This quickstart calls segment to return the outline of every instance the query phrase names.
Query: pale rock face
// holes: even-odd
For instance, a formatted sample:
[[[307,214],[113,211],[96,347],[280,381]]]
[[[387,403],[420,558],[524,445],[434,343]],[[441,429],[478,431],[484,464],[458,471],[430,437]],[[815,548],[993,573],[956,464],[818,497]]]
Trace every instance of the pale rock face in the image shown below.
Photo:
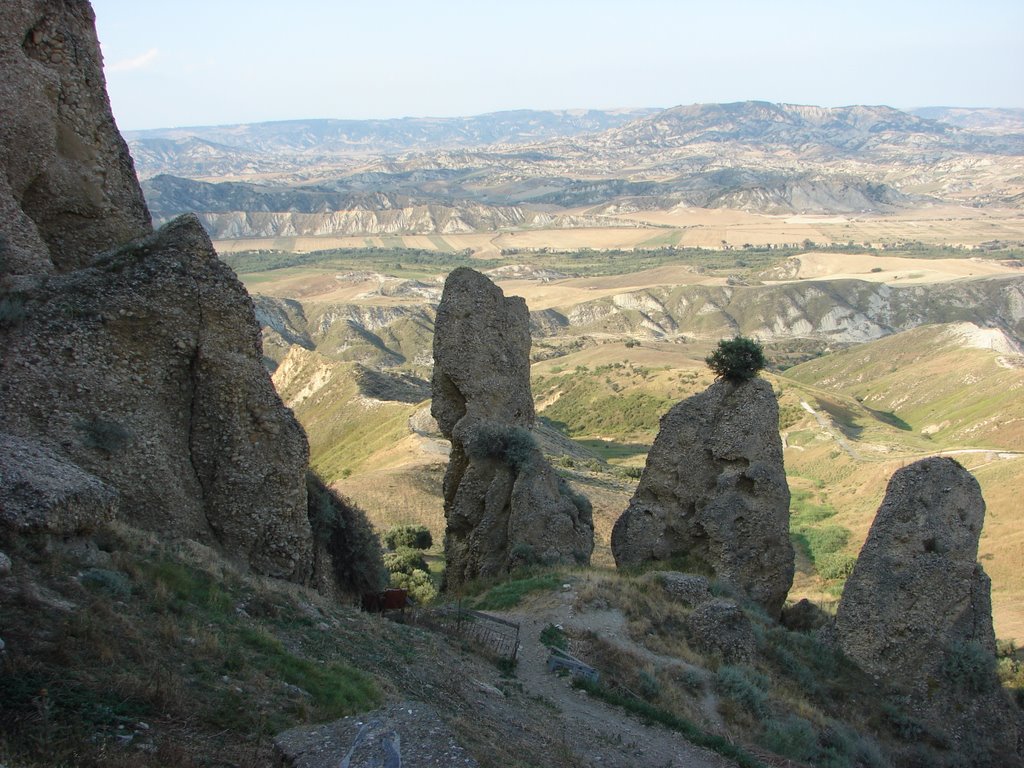
[[[100,252],[152,231],[150,219],[128,150],[115,125],[106,92],[92,9],[86,0],[6,0],[0,8],[0,101],[5,106],[0,132],[0,276],[60,272],[86,265]]]
[[[1016,750],[1018,728],[1012,708],[995,677],[995,639],[991,615],[990,580],[976,559],[986,506],[976,479],[952,458],[933,457],[906,466],[894,474],[840,601],[835,622],[836,639],[846,654],[867,672],[908,693],[911,706],[951,735],[966,753],[964,765],[1020,765],[1011,759]]]
[[[677,404],[662,418],[659,433],[649,453],[645,469],[629,506],[614,526],[611,545],[619,567],[682,558],[708,570],[764,607],[769,614],[778,617],[794,575],[794,554],[788,531],[790,496],[785,476],[775,394],[767,381],[756,379],[739,384],[719,380],[705,391]]]
[[[524,300],[518,297],[507,298],[485,275],[462,267],[452,272],[446,281],[435,324],[431,412],[441,431],[453,444],[444,484],[446,527],[447,584],[451,588],[476,577],[503,573],[535,560],[588,563],[593,547],[593,524],[589,501],[573,493],[544,459],[529,431],[535,418],[529,383],[529,314]]]

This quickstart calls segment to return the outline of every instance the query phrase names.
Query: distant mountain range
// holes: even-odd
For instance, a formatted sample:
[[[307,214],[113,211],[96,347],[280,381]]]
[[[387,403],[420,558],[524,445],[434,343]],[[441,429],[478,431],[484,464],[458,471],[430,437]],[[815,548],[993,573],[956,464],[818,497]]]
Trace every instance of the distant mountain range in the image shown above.
[[[1024,110],[924,108],[914,114],[882,106],[821,107],[751,102],[681,106],[665,110],[551,112],[521,111],[462,118],[355,121],[315,120],[126,133],[154,215],[159,219],[194,210],[218,238],[311,234],[387,234],[482,231],[494,226],[594,226],[598,217],[681,206],[740,209],[760,213],[826,213],[883,212],[935,202],[1022,207],[1024,199]]]

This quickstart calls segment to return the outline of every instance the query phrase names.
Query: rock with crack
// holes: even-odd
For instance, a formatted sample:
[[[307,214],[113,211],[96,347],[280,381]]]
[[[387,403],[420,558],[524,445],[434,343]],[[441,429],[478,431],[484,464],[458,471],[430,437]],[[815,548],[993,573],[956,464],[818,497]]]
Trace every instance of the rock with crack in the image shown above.
[[[92,10],[87,0],[6,0],[0,8],[0,97],[5,112],[0,124],[0,276],[61,272],[87,265],[100,252],[151,231],[150,219],[126,144],[118,132],[109,105]]]
[[[529,382],[529,314],[523,298],[507,297],[486,276],[465,267],[453,271],[446,281],[435,324],[431,412],[452,448],[444,485],[446,528],[447,585],[453,588],[470,579],[508,572],[520,565],[542,562],[588,563],[593,547],[593,519],[588,499],[574,492],[544,459],[531,433],[534,411]]]
[[[778,428],[778,406],[771,385],[760,378],[741,383],[720,380],[699,394],[677,404],[663,418],[635,494],[613,528],[611,543],[616,562],[621,568],[653,561],[682,561],[687,568],[714,575],[759,604],[773,617],[778,617],[794,576],[794,552],[789,537],[789,495]]]
[[[1020,765],[1016,744],[1019,725],[996,676],[995,641],[991,613],[990,580],[976,559],[986,506],[976,479],[953,459],[935,456],[904,467],[893,475],[841,599],[835,621],[835,635],[843,651],[863,669],[907,694],[909,707],[953,738],[966,765]]]

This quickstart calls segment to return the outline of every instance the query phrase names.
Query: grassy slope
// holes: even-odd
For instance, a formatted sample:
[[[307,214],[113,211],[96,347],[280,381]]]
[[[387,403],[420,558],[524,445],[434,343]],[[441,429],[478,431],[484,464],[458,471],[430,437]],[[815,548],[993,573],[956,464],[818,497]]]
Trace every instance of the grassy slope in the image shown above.
[[[359,372],[355,364],[339,362],[302,348],[293,348],[274,374],[274,381],[282,398],[305,427],[309,438],[312,467],[328,482],[335,481],[346,472],[364,468],[372,457],[391,448],[408,436],[408,419],[418,406],[405,403],[378,400],[362,395],[356,382]]]

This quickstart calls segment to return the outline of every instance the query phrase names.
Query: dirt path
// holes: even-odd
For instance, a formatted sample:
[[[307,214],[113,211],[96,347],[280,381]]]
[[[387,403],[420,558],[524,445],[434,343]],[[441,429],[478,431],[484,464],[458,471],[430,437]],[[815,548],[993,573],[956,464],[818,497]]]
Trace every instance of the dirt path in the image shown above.
[[[570,589],[559,594],[532,600],[528,610],[496,614],[520,624],[520,653],[516,675],[530,695],[542,697],[556,707],[566,725],[566,739],[573,751],[590,765],[619,768],[735,768],[734,763],[715,753],[696,747],[681,736],[665,728],[646,725],[623,710],[607,705],[572,687],[568,679],[547,672],[546,664],[549,652],[539,639],[540,632],[551,623],[567,627],[587,627],[604,634],[605,630],[615,635],[623,627],[616,627],[617,620],[606,612],[577,616],[573,610],[576,594]],[[658,658],[651,661],[680,663],[684,662]]]

